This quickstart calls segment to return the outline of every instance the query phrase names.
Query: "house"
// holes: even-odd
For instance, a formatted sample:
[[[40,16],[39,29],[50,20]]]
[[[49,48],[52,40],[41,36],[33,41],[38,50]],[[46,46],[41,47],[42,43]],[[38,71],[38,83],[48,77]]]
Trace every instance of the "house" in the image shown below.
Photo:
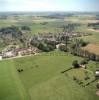
[[[56,46],[57,49],[60,49],[61,45],[62,46],[66,47],[66,44],[62,43],[58,44]]]
[[[13,51],[6,51],[8,52],[4,52],[2,57],[4,58],[8,58],[16,56],[15,55]]]
[[[95,76],[98,77],[99,77],[99,69],[97,69],[95,73]]]
[[[20,56],[32,54],[32,51],[30,49],[24,48],[22,48],[18,50],[17,51],[18,56]]]
[[[0,60],[2,60],[2,55],[0,55]]]
[[[24,48],[16,49],[15,52],[16,52],[18,56],[28,55],[38,53],[40,52],[39,49],[38,49],[34,47],[30,48],[32,47],[28,48]]]
[[[81,64],[80,67],[86,69],[86,65],[85,64]]]

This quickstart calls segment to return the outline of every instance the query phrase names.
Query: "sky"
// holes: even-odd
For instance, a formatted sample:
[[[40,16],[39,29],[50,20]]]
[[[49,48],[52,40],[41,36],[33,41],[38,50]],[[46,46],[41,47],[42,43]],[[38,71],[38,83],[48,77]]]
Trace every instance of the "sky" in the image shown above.
[[[41,11],[39,12],[43,11],[41,12],[46,11],[81,11],[94,12],[98,11],[99,13],[99,6],[98,8],[99,4],[99,0],[0,0],[0,12],[7,11]]]

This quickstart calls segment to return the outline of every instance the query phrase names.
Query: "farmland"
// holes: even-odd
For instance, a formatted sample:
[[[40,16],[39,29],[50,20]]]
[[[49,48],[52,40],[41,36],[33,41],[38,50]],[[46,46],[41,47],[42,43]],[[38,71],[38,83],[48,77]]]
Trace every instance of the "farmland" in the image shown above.
[[[78,59],[80,62],[81,58],[75,57],[71,55],[62,53],[57,51],[53,52],[49,53],[51,54],[45,54],[45,53],[39,56],[37,56],[21,58],[10,60],[0,62],[0,80],[4,79],[3,80],[0,84],[1,87],[2,85],[2,88],[6,87],[0,94],[0,99],[3,100],[29,100],[30,97],[30,100],[56,100],[58,99],[65,100],[68,98],[68,100],[74,99],[73,100],[81,99],[88,100],[93,100],[93,98],[96,100],[98,100],[98,98],[99,97],[95,96],[96,89],[94,85],[96,84],[96,82],[91,84],[88,86],[84,88],[75,83],[73,79],[66,76],[64,75],[66,74],[61,74],[61,71],[67,69],[72,66],[71,63],[74,59]],[[84,78],[83,74],[83,70],[79,69],[80,72],[78,72],[76,73],[77,77],[81,77],[82,80]],[[21,73],[17,72],[17,68],[18,69],[21,68],[24,70]],[[12,94],[13,89],[15,89],[13,93],[13,97],[11,96]],[[70,72],[72,76],[74,72],[75,73],[72,69],[73,73]],[[5,81],[8,83],[7,85],[5,82]],[[7,91],[11,91],[9,93]],[[6,65],[10,64],[9,65],[9,66]],[[78,75],[81,74],[80,76]],[[4,95],[5,97],[2,96]],[[6,92],[8,93],[4,93]]]
[[[27,50],[26,51],[26,54],[28,54],[27,51],[31,49],[32,47],[38,49],[36,50],[41,49],[39,53],[38,52],[39,55],[30,54],[29,56],[24,55],[9,59],[6,59],[0,60],[0,100],[98,100],[99,98],[96,94],[97,89],[96,86],[98,80],[95,80],[95,72],[98,67],[99,69],[99,64],[98,62],[99,58],[96,63],[94,59],[94,55],[89,54],[88,52],[94,53],[98,55],[99,55],[99,32],[91,27],[88,26],[89,23],[97,23],[99,22],[96,18],[96,14],[87,14],[73,13],[75,14],[59,13],[57,16],[57,13],[24,13],[22,14],[9,14],[5,16],[7,17],[0,18],[0,27],[1,31],[0,36],[0,56],[2,55],[2,51],[7,48],[14,45],[14,49],[14,51],[12,47],[11,50],[13,50],[17,55],[16,51],[21,50],[18,52]],[[75,54],[76,46],[80,48],[77,43],[81,46],[80,42],[85,43],[89,42],[84,46],[86,47],[82,47],[82,50],[87,50],[89,55],[89,61],[86,65],[87,69],[81,68],[73,68],[72,62],[76,60],[77,60],[79,64],[80,64],[83,59],[85,59],[83,52],[79,52],[78,53],[79,49],[77,50],[78,54],[83,54],[82,56],[80,55]],[[64,41],[59,38],[57,39],[57,37],[63,35],[65,33],[71,33],[67,36],[72,36],[76,34],[76,35],[76,36],[71,38],[66,41],[65,40],[68,50],[62,51],[60,49],[56,48],[57,42],[54,47],[52,41],[49,41],[51,36],[56,38],[60,44],[64,43]],[[10,43],[5,37],[8,37],[9,30],[15,35],[13,39],[9,36],[11,39]],[[72,44],[75,48],[72,48],[72,52],[74,49],[74,55],[69,51]],[[27,45],[29,41],[30,40],[34,38],[34,39],[31,44]],[[48,40],[43,40],[45,36],[45,34],[48,35],[46,39],[48,38]],[[30,30],[22,30],[22,26],[24,29],[24,26]],[[39,38],[40,36],[41,41],[35,39],[35,38]],[[86,33],[85,35],[78,36],[77,35],[82,34],[83,34]],[[88,78],[87,80],[86,78],[86,72],[87,74]],[[3,39],[1,33],[4,34]],[[20,35],[18,34],[22,32],[24,32]],[[36,41],[36,45],[32,45],[35,44],[35,40]],[[42,47],[46,47],[44,48],[42,50]],[[19,47],[18,49],[16,48],[15,47]],[[74,38],[74,42],[72,41]]]
[[[87,51],[93,52],[97,54],[99,54],[99,45],[95,44],[90,44],[88,45],[82,49],[87,50],[89,50]]]
[[[89,46],[88,44],[85,48],[84,46],[84,49],[89,51],[90,52],[97,54],[99,54],[99,32],[92,32],[92,35],[90,36],[82,37],[83,40],[84,38],[84,40],[89,42]]]

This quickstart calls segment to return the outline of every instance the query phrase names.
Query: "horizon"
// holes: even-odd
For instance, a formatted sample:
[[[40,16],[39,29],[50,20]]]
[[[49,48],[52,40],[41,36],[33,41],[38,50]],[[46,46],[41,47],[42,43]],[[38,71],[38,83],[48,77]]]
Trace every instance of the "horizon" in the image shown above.
[[[99,5],[99,0],[53,0],[55,1],[51,0],[42,0],[42,3],[41,0],[35,0],[37,1],[33,0],[0,0],[0,12],[99,12],[99,10],[98,3]]]

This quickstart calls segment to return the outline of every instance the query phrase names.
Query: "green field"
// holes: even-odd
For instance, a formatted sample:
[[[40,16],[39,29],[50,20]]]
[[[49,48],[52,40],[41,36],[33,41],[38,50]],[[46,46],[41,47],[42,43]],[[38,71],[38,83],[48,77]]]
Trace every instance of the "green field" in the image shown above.
[[[0,19],[0,27],[5,27],[14,25],[15,26],[20,26],[25,25],[30,27],[31,29],[31,30],[30,34],[33,35],[34,34],[46,32],[46,33],[50,32],[54,33],[62,31],[60,27],[59,29],[60,26],[66,24],[64,21],[65,20],[57,19],[44,18],[40,17],[42,18],[33,18],[35,19],[32,18],[21,16],[23,18],[20,18],[20,16],[16,19],[12,17],[13,18],[8,18],[4,20]],[[48,23],[44,25],[41,24],[45,22],[46,22]]]
[[[20,79],[19,80],[19,76],[14,66],[14,62],[11,60],[7,61],[4,61],[0,62],[0,100],[29,100],[28,96],[27,95],[26,90],[25,90],[23,85]]]
[[[49,54],[44,53],[41,55],[15,59],[11,60],[1,61],[0,64],[0,90],[3,90],[1,91],[0,92],[0,100],[98,100],[98,98],[95,93],[96,93],[96,86],[95,88],[96,83],[97,82],[95,82],[84,88],[77,84],[71,77],[67,77],[66,75],[61,73],[61,71],[63,71],[71,67],[72,65],[72,61],[75,60],[75,59],[80,61],[81,59],[82,58],[72,56],[72,55],[65,53],[64,53],[57,51],[53,51],[55,52],[47,53]],[[83,77],[83,70],[78,69],[81,71],[79,73],[79,71],[74,75],[76,75],[82,79]],[[23,72],[18,72],[17,69],[23,69]],[[76,72],[72,70],[70,75],[72,75]],[[88,66],[91,71],[93,69],[90,69],[91,63]],[[95,63],[92,63],[92,67],[93,65]]]
[[[99,44],[99,33],[93,33],[91,36],[83,37],[83,39],[90,42],[91,43]]]

